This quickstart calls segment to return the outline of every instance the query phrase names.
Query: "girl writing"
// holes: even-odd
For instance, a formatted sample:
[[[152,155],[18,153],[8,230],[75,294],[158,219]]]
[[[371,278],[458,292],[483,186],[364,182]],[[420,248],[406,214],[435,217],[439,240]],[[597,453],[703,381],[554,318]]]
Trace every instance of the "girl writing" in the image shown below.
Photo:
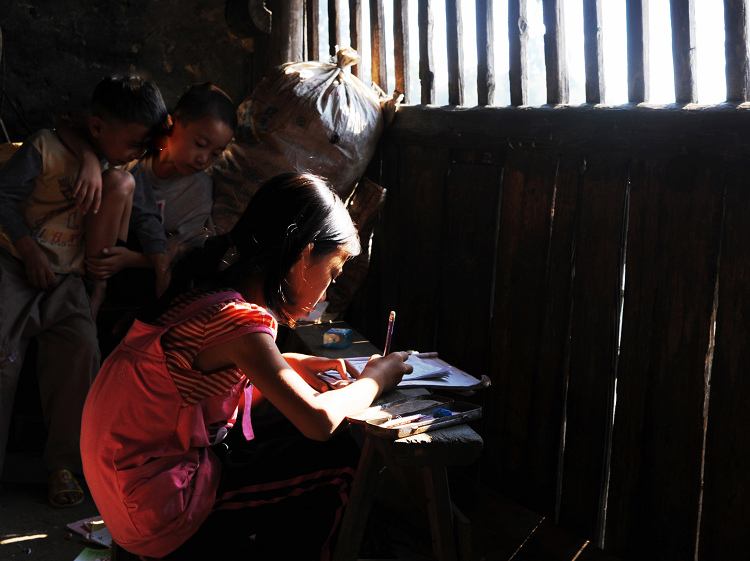
[[[361,374],[345,361],[291,354],[281,355],[274,342],[278,321],[288,324],[308,315],[340,272],[345,261],[360,252],[356,231],[341,200],[319,177],[287,173],[270,180],[259,189],[230,233],[208,239],[204,247],[191,252],[175,268],[170,286],[156,306],[140,316],[116,350],[107,358],[88,396],[84,411],[81,444],[85,475],[95,501],[116,543],[132,553],[154,557],[233,558],[249,551],[259,558],[294,559],[327,559],[358,457],[358,450],[346,432],[337,431],[345,417],[368,406],[383,392],[393,388],[410,369],[404,352],[372,358]],[[357,379],[331,392],[316,374],[332,368]],[[262,395],[289,423],[279,423],[260,406]],[[221,272],[221,259],[232,245],[238,254],[234,263]],[[238,408],[244,395],[244,408],[238,421]]]

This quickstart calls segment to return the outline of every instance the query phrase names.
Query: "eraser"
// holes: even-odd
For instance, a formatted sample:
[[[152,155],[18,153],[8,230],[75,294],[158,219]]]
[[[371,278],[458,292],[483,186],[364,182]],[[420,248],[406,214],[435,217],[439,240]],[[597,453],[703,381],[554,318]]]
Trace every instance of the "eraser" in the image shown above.
[[[435,418],[439,418],[443,417],[450,416],[453,414],[450,410],[442,408],[436,408],[433,413],[433,417]]]
[[[332,328],[324,333],[323,340],[323,346],[327,348],[336,348],[343,349],[349,347],[353,341],[353,333],[351,329],[345,328]]]

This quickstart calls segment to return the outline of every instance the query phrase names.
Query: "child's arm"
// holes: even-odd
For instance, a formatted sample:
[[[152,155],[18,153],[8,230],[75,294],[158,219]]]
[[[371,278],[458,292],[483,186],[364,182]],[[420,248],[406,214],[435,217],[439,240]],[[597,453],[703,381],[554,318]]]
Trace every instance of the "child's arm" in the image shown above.
[[[266,399],[273,403],[308,439],[327,440],[347,416],[368,407],[381,393],[396,387],[404,374],[411,372],[412,367],[404,362],[409,356],[404,352],[391,353],[386,357],[373,357],[357,380],[336,391],[320,392],[311,387],[306,380],[285,361],[271,336],[267,333],[255,332],[213,345],[200,352],[193,365],[203,372],[214,372],[227,365],[227,360],[237,366]],[[342,368],[340,362],[334,359],[318,358],[314,370],[322,370]]]
[[[85,214],[90,210],[95,214],[98,212],[101,202],[102,181],[101,166],[99,159],[93,151],[80,128],[75,128],[68,120],[56,120],[56,132],[63,142],[76,156],[80,163],[79,170],[72,194],[76,199],[76,203]]]
[[[39,245],[31,238],[31,230],[26,224],[19,203],[28,199],[32,194],[34,187],[34,180],[43,170],[42,158],[38,151],[29,143],[24,143],[0,171],[0,226],[13,244],[26,269],[27,276],[30,284],[43,290],[57,284],[57,279],[46,256]]]

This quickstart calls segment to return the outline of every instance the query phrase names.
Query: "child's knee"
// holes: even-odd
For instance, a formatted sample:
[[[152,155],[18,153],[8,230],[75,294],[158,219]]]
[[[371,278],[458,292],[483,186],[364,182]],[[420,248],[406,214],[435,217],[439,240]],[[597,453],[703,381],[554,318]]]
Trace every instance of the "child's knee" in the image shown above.
[[[133,175],[126,171],[117,169],[109,169],[104,172],[102,176],[102,197],[113,196],[124,199],[132,198],[135,187],[135,181]]]

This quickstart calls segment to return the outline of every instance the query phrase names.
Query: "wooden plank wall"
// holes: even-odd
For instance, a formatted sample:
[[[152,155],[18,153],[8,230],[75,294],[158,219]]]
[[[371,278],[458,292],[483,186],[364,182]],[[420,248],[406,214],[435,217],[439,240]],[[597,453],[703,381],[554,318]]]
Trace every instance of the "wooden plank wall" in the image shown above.
[[[489,374],[493,386],[478,399],[484,404],[481,482],[623,559],[706,560],[744,558],[750,544],[744,526],[750,512],[750,440],[742,437],[750,417],[745,402],[750,379],[745,372],[750,356],[747,257],[750,168],[748,164],[750,112],[739,108],[665,111],[575,108],[459,110],[403,107],[383,142],[380,180],[387,189],[386,206],[375,241],[371,271],[352,320],[372,341],[382,340],[389,309],[399,311],[393,347],[438,351],[447,360],[476,375]]]

